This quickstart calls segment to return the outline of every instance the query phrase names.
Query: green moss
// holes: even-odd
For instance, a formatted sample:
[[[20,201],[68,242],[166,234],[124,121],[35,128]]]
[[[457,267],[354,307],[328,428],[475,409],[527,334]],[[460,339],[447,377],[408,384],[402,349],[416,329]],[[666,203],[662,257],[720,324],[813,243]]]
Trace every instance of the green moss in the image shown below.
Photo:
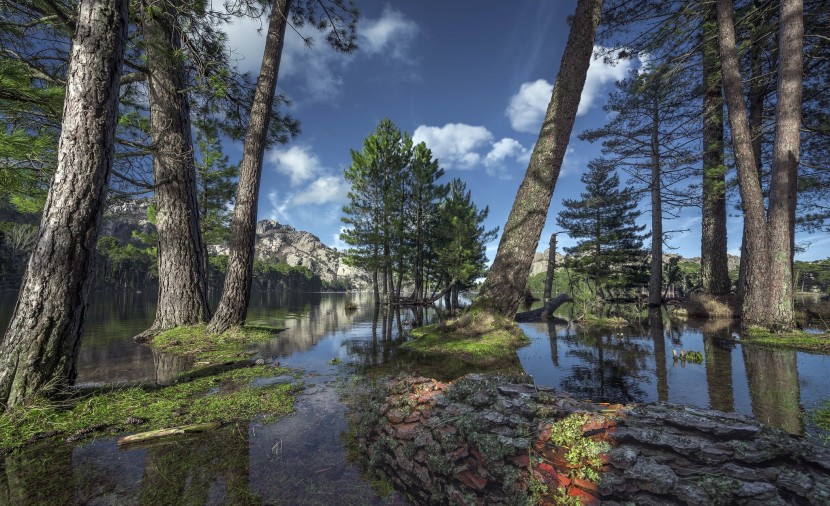
[[[551,432],[550,441],[556,446],[566,449],[565,458],[572,467],[568,472],[569,477],[587,479],[595,482],[599,481],[598,469],[603,465],[601,455],[611,450],[610,445],[603,441],[598,442],[588,437],[583,436],[583,426],[592,419],[590,415],[582,413],[574,413],[550,425]]]
[[[588,327],[594,327],[617,328],[629,326],[629,322],[625,319],[619,316],[605,317],[588,313],[584,315],[577,320],[581,325]]]
[[[289,383],[277,383],[259,387],[251,385],[254,379],[272,377],[289,373],[287,369],[265,366],[235,367],[213,375],[203,375],[190,380],[159,388],[137,386],[78,392],[61,401],[37,399],[28,405],[13,409],[0,417],[0,448],[13,448],[43,436],[54,435],[70,435],[93,428],[111,433],[117,433],[135,429],[151,430],[173,426],[214,421],[228,422],[238,420],[249,420],[263,413],[270,420],[292,412],[297,385]]]
[[[451,357],[466,363],[478,365],[493,365],[507,361],[513,361],[516,349],[529,343],[529,339],[512,320],[480,310],[471,310],[444,325],[435,325],[413,329],[412,334],[415,339],[404,344],[402,348],[417,352],[432,357]]]
[[[204,325],[194,325],[174,328],[163,332],[156,336],[150,345],[167,354],[191,357],[202,365],[238,359],[249,355],[248,349],[251,344],[267,341],[274,338],[276,333],[283,331],[284,327],[257,325],[247,325],[243,327],[234,327],[219,335],[209,333]]]
[[[740,487],[740,483],[734,479],[718,475],[707,475],[700,479],[698,483],[708,496],[711,504],[716,506],[732,504],[733,497],[735,493]]]
[[[801,331],[794,331],[777,333],[764,329],[756,327],[751,327],[742,333],[742,342],[757,344],[779,348],[796,349],[821,352],[822,353],[830,353],[830,334],[826,333],[818,334],[814,334]]]

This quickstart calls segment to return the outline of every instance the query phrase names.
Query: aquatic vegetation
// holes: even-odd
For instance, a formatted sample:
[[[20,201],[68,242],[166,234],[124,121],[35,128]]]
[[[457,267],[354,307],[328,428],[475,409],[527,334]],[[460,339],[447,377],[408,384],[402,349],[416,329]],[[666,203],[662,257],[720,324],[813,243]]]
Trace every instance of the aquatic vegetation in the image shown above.
[[[827,432],[823,436],[830,442],[830,399],[826,400],[812,412],[811,417],[818,427]]]
[[[75,392],[67,398],[58,400],[41,398],[25,406],[11,410],[0,418],[0,448],[7,449],[17,447],[40,439],[61,435],[73,440],[92,432],[118,433],[139,429],[150,430],[179,425],[216,421],[227,422],[252,419],[262,414],[269,421],[292,412],[298,385],[289,380],[257,386],[252,385],[254,379],[281,376],[292,372],[287,369],[268,366],[236,366],[214,374],[192,373],[191,379],[163,387],[135,386]]]
[[[794,349],[799,349],[824,353],[830,353],[830,334],[826,333],[817,334],[800,331],[793,331],[777,333],[756,327],[750,327],[747,331],[743,333],[743,342],[763,345],[772,347]]]

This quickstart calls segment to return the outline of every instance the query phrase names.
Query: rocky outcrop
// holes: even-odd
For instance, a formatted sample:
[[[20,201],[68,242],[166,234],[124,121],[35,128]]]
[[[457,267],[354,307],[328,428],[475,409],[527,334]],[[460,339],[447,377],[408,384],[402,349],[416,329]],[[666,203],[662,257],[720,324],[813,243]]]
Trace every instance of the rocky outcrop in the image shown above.
[[[547,266],[549,251],[549,249],[545,249],[543,253],[535,253],[532,265],[531,266],[530,276],[547,272]],[[555,259],[557,268],[562,268],[565,258],[564,256],[557,253]]]
[[[148,220],[147,212],[152,202],[150,199],[136,199],[134,200],[118,200],[108,202],[101,226],[100,235],[113,237],[122,243],[139,243],[134,237],[133,231],[144,234],[155,232],[155,225]]]
[[[821,445],[766,427],[743,415],[665,404],[634,406],[595,404],[576,400],[561,392],[535,387],[532,383],[491,375],[470,375],[448,384],[425,378],[397,378],[356,397],[349,417],[354,441],[366,471],[389,482],[420,504],[559,504],[576,498],[583,504],[735,504],[739,505],[830,504],[830,451]]]
[[[258,259],[278,260],[286,262],[290,267],[303,266],[308,268],[323,281],[325,285],[332,287],[362,289],[368,286],[370,282],[369,274],[365,270],[346,265],[340,252],[322,243],[319,238],[308,232],[300,231],[272,220],[263,220],[257,223],[256,255]],[[123,243],[134,242],[133,231],[148,233],[155,231],[155,227],[147,218],[147,211],[152,201],[148,198],[122,201],[114,201],[109,204],[102,223],[101,235],[114,237]],[[209,247],[210,254],[227,255],[229,251],[228,245],[214,245]]]
[[[278,259],[292,266],[304,266],[321,278],[323,282],[330,286],[361,289],[367,287],[370,281],[368,272],[345,264],[342,253],[323,244],[318,237],[308,232],[300,231],[272,220],[262,220],[257,223],[257,231],[256,254],[258,259]],[[228,254],[228,246],[213,246],[212,252],[218,254]]]

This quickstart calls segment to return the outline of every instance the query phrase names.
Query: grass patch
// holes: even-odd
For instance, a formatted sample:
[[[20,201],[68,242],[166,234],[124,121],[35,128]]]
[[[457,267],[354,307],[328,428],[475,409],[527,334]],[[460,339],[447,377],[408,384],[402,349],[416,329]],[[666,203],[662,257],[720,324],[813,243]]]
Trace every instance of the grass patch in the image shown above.
[[[756,327],[750,327],[742,333],[742,342],[748,343],[759,344],[772,347],[790,349],[796,349],[826,353],[830,353],[830,334],[826,333],[818,334],[810,333],[802,331],[793,331],[777,333]]]
[[[581,325],[588,327],[620,328],[625,327],[629,325],[629,321],[619,316],[599,316],[591,314],[585,314],[575,320]]]
[[[485,366],[493,365],[514,360],[516,348],[529,344],[529,340],[514,321],[480,310],[474,309],[467,312],[443,325],[434,325],[413,329],[412,334],[415,339],[402,345],[402,348],[429,356],[438,357],[452,357],[466,363]]]
[[[737,298],[731,295],[723,296],[716,296],[700,293],[692,293],[683,304],[686,310],[687,316],[709,318],[733,318],[740,314]]]
[[[824,438],[828,441],[830,441],[830,400],[826,400],[811,413],[811,417],[818,427],[825,431]]]
[[[290,373],[289,369],[266,366],[238,367],[209,376],[205,376],[163,387],[151,387],[137,386],[76,392],[67,398],[59,400],[39,398],[28,404],[12,410],[0,417],[0,448],[7,449],[18,447],[44,437],[64,435],[74,438],[96,430],[114,433],[138,430],[152,430],[181,425],[216,421],[227,422],[252,419],[261,414],[269,421],[292,412],[298,385],[290,383],[276,383],[258,387],[252,386],[253,379],[272,377]]]
[[[177,327],[160,333],[151,341],[151,345],[164,353],[175,355],[192,357],[195,361],[207,364],[235,360],[249,355],[248,347],[252,344],[263,342],[273,339],[278,332],[283,331],[284,327],[257,325],[247,325],[243,327],[234,327],[221,334],[212,334],[206,330],[206,325],[201,325]]]

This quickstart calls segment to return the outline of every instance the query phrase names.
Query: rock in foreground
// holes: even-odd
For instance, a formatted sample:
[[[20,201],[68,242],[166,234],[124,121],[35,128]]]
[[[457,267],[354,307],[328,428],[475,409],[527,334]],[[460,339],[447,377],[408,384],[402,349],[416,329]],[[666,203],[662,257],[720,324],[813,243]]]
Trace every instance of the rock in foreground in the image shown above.
[[[356,449],[368,473],[387,481],[419,503],[448,504],[626,504],[759,504],[830,504],[830,451],[814,443],[764,426],[743,415],[665,404],[630,406],[586,403],[549,389],[538,389],[524,379],[491,375],[469,375],[447,385],[428,378],[398,378],[356,396],[350,420]]]

